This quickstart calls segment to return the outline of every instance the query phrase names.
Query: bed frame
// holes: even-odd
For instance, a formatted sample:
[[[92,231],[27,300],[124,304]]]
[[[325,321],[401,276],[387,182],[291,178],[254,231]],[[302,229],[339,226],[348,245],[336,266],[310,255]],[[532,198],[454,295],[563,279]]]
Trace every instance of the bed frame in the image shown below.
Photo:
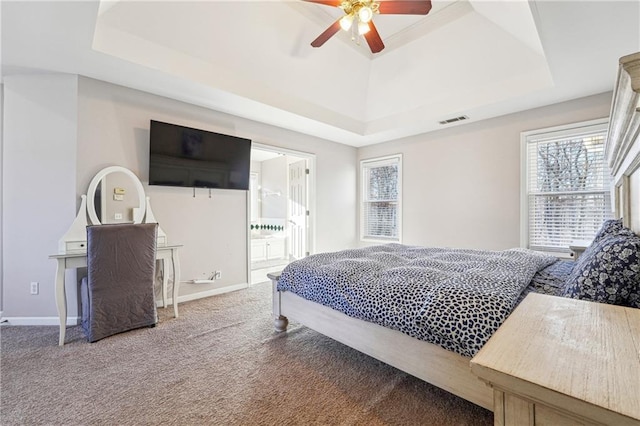
[[[273,311],[276,331],[285,331],[290,318],[320,333],[489,410],[493,410],[493,390],[471,372],[469,363],[471,359],[429,343],[412,338],[398,331],[353,318],[327,307],[304,299],[290,292],[279,292],[276,287],[279,274],[269,274],[273,287]],[[605,152],[612,176],[612,199],[615,215],[622,218],[626,226],[640,234],[640,118],[640,52],[620,59],[620,66],[612,103],[609,131]]]
[[[273,310],[275,318],[275,327],[277,331],[285,331],[290,318],[318,332],[401,370],[492,411],[493,403],[493,390],[471,373],[469,362],[470,358],[446,350],[436,345],[410,337],[406,334],[365,321],[353,318],[330,308],[304,299],[290,292],[279,292],[276,288],[278,275],[268,274],[273,283]]]

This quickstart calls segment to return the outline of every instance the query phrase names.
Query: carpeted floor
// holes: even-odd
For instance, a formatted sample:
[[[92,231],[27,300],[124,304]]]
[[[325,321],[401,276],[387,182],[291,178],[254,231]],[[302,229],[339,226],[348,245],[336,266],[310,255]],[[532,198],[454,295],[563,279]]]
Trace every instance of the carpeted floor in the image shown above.
[[[0,424],[5,425],[311,425],[489,425],[493,423],[492,413],[410,376],[295,323],[290,324],[288,333],[276,334],[272,328],[270,284],[260,284],[249,289],[181,304],[179,319],[172,318],[172,308],[159,309],[160,321],[157,327],[131,331],[91,344],[86,342],[79,326],[68,328],[65,347],[57,347],[58,327],[0,327]]]

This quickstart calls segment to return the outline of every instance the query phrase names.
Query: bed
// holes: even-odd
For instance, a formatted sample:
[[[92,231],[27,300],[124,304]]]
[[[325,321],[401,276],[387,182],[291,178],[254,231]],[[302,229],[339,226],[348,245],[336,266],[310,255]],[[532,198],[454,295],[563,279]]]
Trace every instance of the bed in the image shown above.
[[[274,308],[277,331],[285,331],[290,318],[334,339],[486,408],[492,407],[492,391],[469,372],[469,360],[489,338],[527,291],[539,291],[555,295],[564,279],[571,271],[573,263],[519,249],[494,252],[475,250],[432,248],[390,244],[357,249],[313,255],[292,264],[280,274],[273,276]],[[464,305],[476,307],[462,312],[447,308],[448,301],[464,299]],[[447,339],[449,325],[468,323],[473,326],[457,327],[453,338]],[[375,297],[381,287],[385,287],[388,298]],[[446,319],[447,315],[466,315],[462,320]],[[472,286],[476,286],[483,291],[468,293]],[[414,326],[415,322],[427,322],[423,327]],[[522,271],[516,274],[509,274],[510,269]],[[437,330],[431,334],[421,332],[427,330]],[[438,315],[424,315],[435,310]],[[428,323],[437,318],[435,325]],[[414,303],[416,299],[427,303]]]
[[[637,284],[637,267],[633,266],[623,274],[633,274],[626,288],[607,289],[585,288],[590,274],[599,274],[598,269],[614,248],[627,255],[631,249],[631,262],[637,265],[640,227],[640,144],[638,136],[640,125],[640,53],[621,58],[612,105],[608,137],[605,150],[612,177],[612,199],[616,219],[605,224],[590,246],[575,264],[557,260],[520,249],[497,252],[484,252],[456,249],[445,253],[443,249],[390,245],[317,255],[301,262],[300,269],[286,269],[280,274],[271,274],[273,289],[273,312],[276,330],[285,331],[290,318],[316,331],[487,409],[493,410],[493,391],[470,372],[470,358],[527,293],[532,291],[611,303],[622,302],[629,306],[640,307],[640,298],[628,295],[630,287]],[[395,281],[397,289],[414,291],[411,286],[416,283],[421,284],[427,272],[419,272],[417,267],[423,265],[430,267],[457,258],[470,268],[447,265],[453,275],[437,276],[418,302],[408,302],[413,316],[407,329],[402,330],[402,321],[389,312],[380,315],[377,322],[367,317],[372,308],[366,298],[368,291],[343,286],[350,274],[366,283],[369,276],[385,277],[384,283]],[[459,329],[452,333],[458,337],[446,340],[438,330],[446,327],[429,314],[437,311],[439,316],[453,315],[443,303],[467,293],[466,279],[487,288],[480,294],[473,294],[465,303],[475,306],[487,302],[493,306],[491,321],[484,323],[485,330]],[[311,277],[312,288],[328,280],[339,284],[340,291],[320,291],[312,295],[300,285],[303,276]],[[496,286],[496,276],[489,273],[503,269],[518,270],[517,277],[507,277],[507,283]],[[380,260],[390,269],[368,276],[374,260]],[[576,285],[564,285],[571,275],[588,277]],[[470,271],[487,262],[492,266],[472,277]],[[412,326],[416,323],[431,325],[426,331],[418,331]],[[372,291],[382,283],[369,282]],[[393,306],[404,303],[399,296]],[[487,315],[485,311],[479,311],[478,316]],[[496,275],[501,281],[504,273]]]

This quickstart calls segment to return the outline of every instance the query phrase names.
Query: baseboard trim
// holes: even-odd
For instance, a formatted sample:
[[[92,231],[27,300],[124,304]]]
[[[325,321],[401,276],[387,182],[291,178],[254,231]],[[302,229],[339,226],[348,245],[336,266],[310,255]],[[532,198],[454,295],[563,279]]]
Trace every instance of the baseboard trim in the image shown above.
[[[5,325],[20,326],[59,326],[59,319],[57,316],[53,317],[0,317],[0,321]],[[190,294],[181,296],[178,297],[178,304],[186,302],[238,290],[245,289],[250,286],[246,283],[238,284]],[[68,317],[66,323],[67,326],[75,326],[80,324],[80,317]],[[168,308],[172,306],[172,298],[168,298],[167,303]],[[156,302],[156,306],[161,307],[161,300]]]
[[[178,303],[181,303],[199,299],[238,290],[249,288],[249,283],[242,283],[233,285],[220,287],[213,289],[202,291],[180,296],[178,298]],[[171,297],[167,297],[167,307],[172,306],[173,300]],[[156,300],[156,306],[161,308],[162,304],[161,298],[160,300]]]
[[[250,286],[246,283],[245,283],[221,287],[205,291],[198,292],[178,297],[178,302],[180,303],[199,299],[229,292],[248,288]]]
[[[55,317],[2,317],[3,324],[15,326],[59,326],[59,319],[56,315]],[[77,326],[80,322],[80,317],[68,317],[66,322],[66,326]]]

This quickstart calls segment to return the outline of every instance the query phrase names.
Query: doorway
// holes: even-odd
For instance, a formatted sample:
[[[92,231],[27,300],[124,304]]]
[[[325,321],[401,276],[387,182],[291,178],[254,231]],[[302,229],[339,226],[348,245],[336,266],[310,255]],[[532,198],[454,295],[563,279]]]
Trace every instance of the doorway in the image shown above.
[[[251,154],[251,176],[248,200],[249,208],[248,220],[249,232],[248,244],[249,256],[248,275],[250,285],[269,281],[267,274],[271,272],[279,272],[291,261],[304,257],[311,253],[313,245],[312,220],[314,216],[312,210],[312,201],[314,197],[312,180],[315,157],[310,154],[253,143]]]

